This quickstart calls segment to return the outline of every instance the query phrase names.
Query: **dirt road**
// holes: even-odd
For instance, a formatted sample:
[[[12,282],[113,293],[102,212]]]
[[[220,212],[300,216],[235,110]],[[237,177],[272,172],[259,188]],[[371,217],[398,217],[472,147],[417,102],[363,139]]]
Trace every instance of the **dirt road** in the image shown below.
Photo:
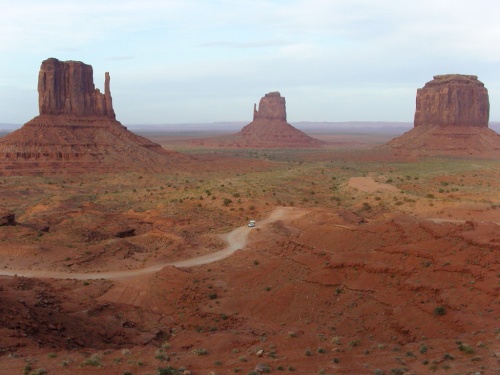
[[[186,260],[169,263],[159,264],[144,268],[132,270],[79,273],[75,272],[62,272],[38,270],[24,270],[0,269],[0,276],[17,276],[41,278],[72,279],[84,280],[93,279],[118,279],[142,275],[156,272],[167,266],[171,266],[183,268],[197,266],[218,261],[229,256],[239,249],[245,248],[251,231],[255,231],[256,228],[261,228],[270,223],[283,219],[293,219],[304,215],[305,211],[297,209],[285,207],[279,207],[272,212],[269,217],[257,223],[256,227],[252,228],[245,226],[239,227],[228,233],[221,236],[227,243],[226,247],[219,251],[201,256],[192,258]]]

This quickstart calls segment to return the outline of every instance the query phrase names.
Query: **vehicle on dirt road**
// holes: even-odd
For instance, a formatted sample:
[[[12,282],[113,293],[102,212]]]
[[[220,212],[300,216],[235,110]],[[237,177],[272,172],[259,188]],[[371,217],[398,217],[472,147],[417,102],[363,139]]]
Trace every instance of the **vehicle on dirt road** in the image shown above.
[[[248,224],[248,227],[255,227],[256,223],[256,221],[254,220],[250,220]]]

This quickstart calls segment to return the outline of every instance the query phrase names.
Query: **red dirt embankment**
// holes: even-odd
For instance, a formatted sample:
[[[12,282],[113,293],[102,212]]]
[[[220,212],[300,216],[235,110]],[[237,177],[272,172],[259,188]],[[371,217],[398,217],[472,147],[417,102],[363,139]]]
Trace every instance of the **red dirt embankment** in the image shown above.
[[[246,249],[218,262],[186,269],[165,268],[158,273],[114,282],[95,280],[85,287],[81,282],[66,280],[41,282],[17,277],[4,284],[0,297],[3,303],[2,346],[5,353],[17,353],[23,357],[35,355],[33,343],[42,347],[42,353],[69,348],[67,342],[74,343],[81,348],[129,348],[132,353],[140,353],[141,368],[118,363],[123,354],[115,350],[106,355],[101,352],[103,366],[101,370],[81,367],[79,352],[60,352],[74,360],[67,369],[84,374],[105,371],[119,374],[126,370],[154,372],[157,367],[168,365],[154,358],[158,346],[165,340],[169,340],[170,366],[186,367],[195,374],[232,372],[236,368],[247,373],[259,363],[267,363],[275,370],[293,368],[299,374],[313,374],[323,370],[341,374],[372,374],[376,369],[428,373],[432,370],[465,373],[498,370],[498,318],[500,314],[498,280],[500,269],[496,254],[500,249],[500,231],[495,223],[440,224],[403,215],[363,224],[351,224],[332,211],[312,210],[307,214],[290,220],[284,218],[251,231],[250,241]],[[22,360],[3,356],[0,361],[5,368],[19,370],[24,366]],[[40,364],[49,368],[50,362],[44,354],[37,357]],[[77,318],[81,329],[75,331],[69,322]],[[206,348],[208,355],[197,355],[199,348]],[[259,349],[265,350],[261,358],[255,355]],[[22,304],[13,303],[21,294]],[[57,314],[47,314],[56,308]]]

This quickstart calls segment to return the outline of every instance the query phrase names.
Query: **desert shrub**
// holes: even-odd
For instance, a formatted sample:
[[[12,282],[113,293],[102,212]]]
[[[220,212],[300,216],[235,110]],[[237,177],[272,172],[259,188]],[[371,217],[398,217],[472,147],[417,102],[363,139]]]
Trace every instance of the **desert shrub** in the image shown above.
[[[102,365],[101,358],[99,355],[95,354],[89,358],[84,361],[81,365],[82,367],[87,366],[99,367]]]
[[[223,201],[223,205],[226,206],[227,206],[232,203],[232,200],[228,198],[225,198]]]
[[[200,348],[193,350],[193,353],[197,355],[208,355],[208,353],[207,349],[203,348]]]
[[[460,343],[458,347],[459,350],[467,354],[471,354],[475,353],[474,349],[469,345],[467,344]]]
[[[374,371],[374,375],[384,375],[385,373],[383,370],[379,369],[375,369]]]
[[[211,293],[208,295],[210,299],[217,299],[218,295],[217,297],[217,293]]]
[[[445,307],[441,306],[437,306],[434,310],[434,315],[442,316],[446,314],[446,310]]]
[[[333,338],[332,336],[331,342],[337,345],[341,345],[341,338],[338,336],[334,336]],[[337,294],[339,294],[338,292]]]
[[[352,347],[356,347],[360,345],[361,341],[359,340],[353,340],[349,342],[349,345]]]
[[[166,352],[162,349],[157,349],[155,353],[155,358],[161,361],[169,361],[170,359],[170,358]]]
[[[158,368],[156,374],[157,375],[175,375],[180,374],[180,371],[177,369],[173,367],[169,366],[170,367],[162,368]]]

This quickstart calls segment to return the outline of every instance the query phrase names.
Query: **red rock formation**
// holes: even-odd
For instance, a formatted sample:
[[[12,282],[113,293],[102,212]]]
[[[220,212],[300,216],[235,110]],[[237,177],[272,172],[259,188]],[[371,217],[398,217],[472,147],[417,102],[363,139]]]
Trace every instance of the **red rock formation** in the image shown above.
[[[110,78],[109,73],[105,73],[105,90],[104,94],[94,87],[92,66],[80,62],[74,61],[61,62],[53,57],[43,61],[40,69],[38,82],[39,104],[39,109],[40,115],[58,115],[93,116],[103,116],[108,118],[115,119],[110,90]]]
[[[240,132],[234,135],[218,138],[211,142],[208,140],[201,141],[204,145],[214,143],[221,147],[262,148],[289,148],[320,147],[324,142],[310,137],[286,122],[286,107],[285,98],[281,96],[279,92],[272,92],[267,94],[260,100],[258,110],[254,104],[254,118],[252,122],[242,128]]]
[[[489,113],[489,103],[488,92],[483,83],[478,80],[477,76],[469,75],[449,74],[451,75],[440,75],[434,76],[434,80],[426,83],[424,87],[417,90],[416,107],[414,122],[414,127],[425,125],[454,126],[467,126],[488,127]]]
[[[488,128],[489,112],[489,103],[488,92],[483,83],[478,80],[477,76],[467,75],[450,74],[436,76],[422,88],[417,90],[416,107],[414,122],[414,128],[400,137],[394,139],[382,147],[400,155],[423,155],[427,156],[440,155],[486,157],[495,157],[500,155],[500,135]]]
[[[92,67],[79,61],[61,62],[53,57],[41,63],[38,86],[40,115],[36,117],[14,132],[0,139],[0,175],[19,174],[46,174],[87,171],[107,171],[143,169],[159,171],[172,168],[180,161],[189,159],[176,153],[164,150],[161,146],[131,132],[115,119],[110,90],[110,78],[107,72],[105,76],[105,94],[94,88]]]
[[[260,100],[259,104],[259,108],[257,111],[256,104],[254,104],[254,114],[253,121],[264,120],[282,121],[286,122],[286,105],[285,98],[281,96],[279,92],[272,92],[267,94]]]

